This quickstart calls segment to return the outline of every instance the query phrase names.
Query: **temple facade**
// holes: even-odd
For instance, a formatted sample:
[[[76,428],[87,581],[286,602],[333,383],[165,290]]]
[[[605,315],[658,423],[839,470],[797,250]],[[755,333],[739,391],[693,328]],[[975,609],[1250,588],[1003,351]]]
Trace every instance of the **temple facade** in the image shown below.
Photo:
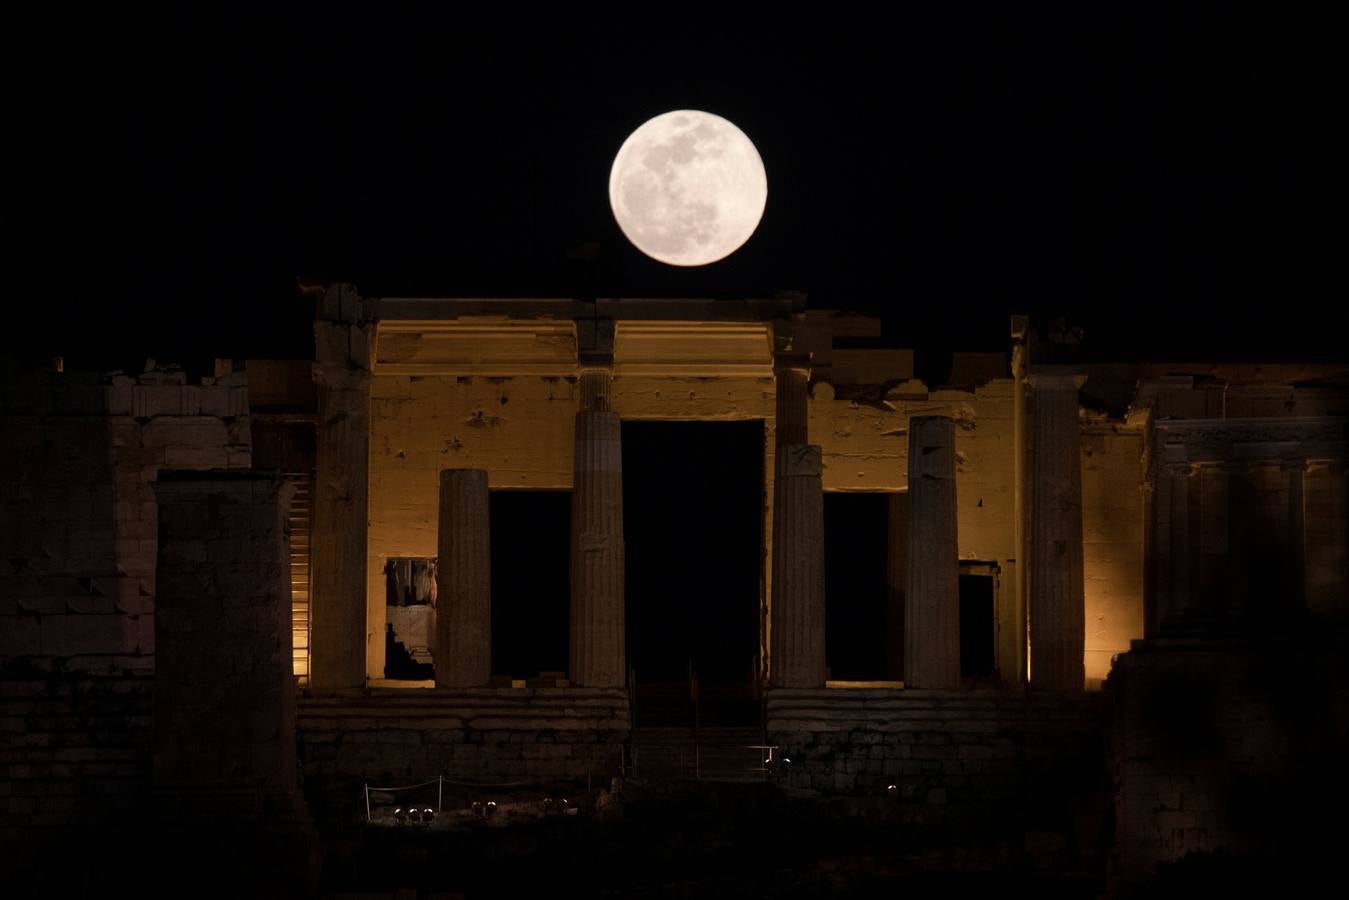
[[[1083,361],[1012,317],[1007,354],[956,354],[946,386],[916,380],[911,350],[879,348],[877,319],[805,308],[803,301],[371,299],[338,284],[316,292],[313,360],[222,360],[200,385],[171,370],[84,378],[55,371],[8,379],[3,399],[6,592],[0,605],[0,661],[4,674],[6,840],[17,844],[131,812],[147,790],[171,811],[202,805],[246,821],[278,808],[301,856],[309,826],[292,769],[319,824],[353,818],[352,784],[409,782],[441,775],[483,782],[585,781],[654,773],[673,741],[699,746],[697,777],[766,776],[793,790],[895,803],[916,821],[946,821],[970,811],[1052,809],[1048,854],[1106,854],[1128,880],[1194,850],[1255,846],[1264,838],[1236,808],[1260,785],[1332,762],[1317,749],[1344,745],[1343,716],[1320,717],[1316,741],[1274,714],[1292,671],[1327,687],[1315,709],[1347,710],[1341,634],[1349,611],[1349,387],[1342,367],[1309,365],[1111,364]],[[758,531],[730,600],[745,627],[708,623],[712,641],[732,645],[734,678],[690,663],[677,689],[696,711],[689,724],[659,719],[669,674],[647,675],[633,640],[651,646],[652,600],[629,590],[639,567],[698,568],[684,545],[640,547],[625,500],[638,479],[661,481],[660,468],[636,471],[626,442],[640,423],[715,423],[740,428],[741,531]],[[559,597],[529,639],[553,649],[504,660],[501,567],[556,566]],[[839,529],[872,536],[861,564],[883,573],[863,640],[831,642],[828,621],[857,599],[835,590]],[[1211,724],[1209,744],[1178,746],[1172,709]],[[492,524],[503,509],[531,525],[528,542]],[[860,525],[846,518],[848,495],[880,511]],[[717,739],[750,754],[716,771]],[[211,766],[183,762],[203,740],[218,748]],[[692,479],[717,460],[702,457],[681,466]],[[235,743],[256,771],[227,765]],[[1252,720],[1269,740],[1249,743]]]
[[[824,657],[824,523],[821,494],[884,493],[892,509],[886,544],[892,646],[882,679],[915,688],[959,688],[959,575],[996,572],[991,618],[994,684],[1069,691],[1100,687],[1114,658],[1136,641],[1195,623],[1239,618],[1245,606],[1331,611],[1346,597],[1343,395],[1316,367],[1040,364],[1020,320],[1013,320],[1012,354],[957,354],[950,387],[929,387],[913,378],[912,351],[846,348],[880,333],[876,319],[802,309],[792,302],[368,300],[343,287],[326,293],[316,330],[318,353],[310,685],[349,689],[386,676],[386,570],[389,559],[434,558],[445,540],[485,539],[486,519],[453,514],[460,477],[442,490],[445,470],[479,470],[478,491],[569,491],[571,587],[568,682],[578,686],[625,687],[624,628],[624,578],[621,423],[628,420],[763,422],[760,629],[757,667],[765,687],[824,688],[831,681]],[[1287,558],[1276,575],[1264,570],[1248,599],[1240,562],[1268,548]],[[465,621],[453,631],[485,634],[485,623]],[[442,592],[463,575],[441,566]],[[490,664],[476,669],[479,686],[490,683]]]

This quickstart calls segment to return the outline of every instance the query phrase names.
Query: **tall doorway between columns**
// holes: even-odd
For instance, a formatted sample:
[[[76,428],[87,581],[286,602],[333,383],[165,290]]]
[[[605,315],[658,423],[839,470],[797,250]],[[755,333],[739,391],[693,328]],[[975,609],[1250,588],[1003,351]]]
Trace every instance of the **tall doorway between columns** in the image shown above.
[[[756,677],[760,639],[760,597],[763,561],[763,459],[765,434],[763,421],[624,421],[622,426],[626,581],[626,645],[636,724],[679,726],[756,724],[759,720]]]

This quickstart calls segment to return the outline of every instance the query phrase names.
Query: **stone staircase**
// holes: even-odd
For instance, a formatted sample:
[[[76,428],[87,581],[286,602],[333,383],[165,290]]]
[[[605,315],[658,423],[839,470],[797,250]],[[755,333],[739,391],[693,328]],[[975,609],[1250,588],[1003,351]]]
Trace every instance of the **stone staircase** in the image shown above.
[[[640,726],[633,728],[629,758],[631,773],[636,778],[659,780],[696,780],[726,783],[751,783],[763,781],[762,751],[752,747],[763,743],[762,731],[756,727],[706,727],[698,729],[676,726]]]

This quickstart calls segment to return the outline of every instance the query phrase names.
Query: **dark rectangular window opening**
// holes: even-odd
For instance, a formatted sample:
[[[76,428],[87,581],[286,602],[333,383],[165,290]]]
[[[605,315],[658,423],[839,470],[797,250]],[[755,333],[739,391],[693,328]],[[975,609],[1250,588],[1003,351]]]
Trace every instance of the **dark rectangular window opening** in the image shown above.
[[[626,648],[632,681],[635,724],[667,726],[751,724],[760,720],[756,697],[761,609],[764,421],[623,421],[622,426],[625,548]]]
[[[991,680],[995,674],[995,647],[994,575],[962,572],[959,577],[960,625],[960,666],[962,679]]]
[[[887,563],[890,493],[874,492],[825,493],[824,498],[826,602],[826,663],[830,680],[882,680],[893,675],[892,642],[887,640],[887,628],[896,624],[887,618]]]
[[[568,660],[570,586],[569,573],[571,491],[561,490],[513,490],[492,490],[489,502],[491,557],[491,672],[497,677],[528,680],[535,679],[550,685],[567,674]]]
[[[384,567],[386,610],[385,646],[386,651],[385,678],[397,680],[425,680],[434,678],[433,652],[435,621],[434,604],[436,588],[436,559],[423,557],[415,558],[387,558]]]

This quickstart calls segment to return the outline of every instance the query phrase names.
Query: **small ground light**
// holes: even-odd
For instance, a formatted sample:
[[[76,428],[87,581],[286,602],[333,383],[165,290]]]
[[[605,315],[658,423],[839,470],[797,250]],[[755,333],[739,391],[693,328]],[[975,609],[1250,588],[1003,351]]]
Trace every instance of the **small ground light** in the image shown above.
[[[399,824],[406,824],[408,817],[408,811],[400,807],[394,810],[394,815],[395,821]]]
[[[887,795],[891,797],[898,797],[898,787],[894,784],[889,784],[886,789]]]
[[[435,811],[430,808],[423,808],[422,813],[422,823],[428,823],[432,822],[435,816]]]
[[[472,804],[471,809],[474,815],[480,817],[485,815],[485,806],[479,801],[474,801]]]
[[[497,805],[495,801],[488,801],[486,805],[485,812],[487,816],[495,815],[497,811]]]

